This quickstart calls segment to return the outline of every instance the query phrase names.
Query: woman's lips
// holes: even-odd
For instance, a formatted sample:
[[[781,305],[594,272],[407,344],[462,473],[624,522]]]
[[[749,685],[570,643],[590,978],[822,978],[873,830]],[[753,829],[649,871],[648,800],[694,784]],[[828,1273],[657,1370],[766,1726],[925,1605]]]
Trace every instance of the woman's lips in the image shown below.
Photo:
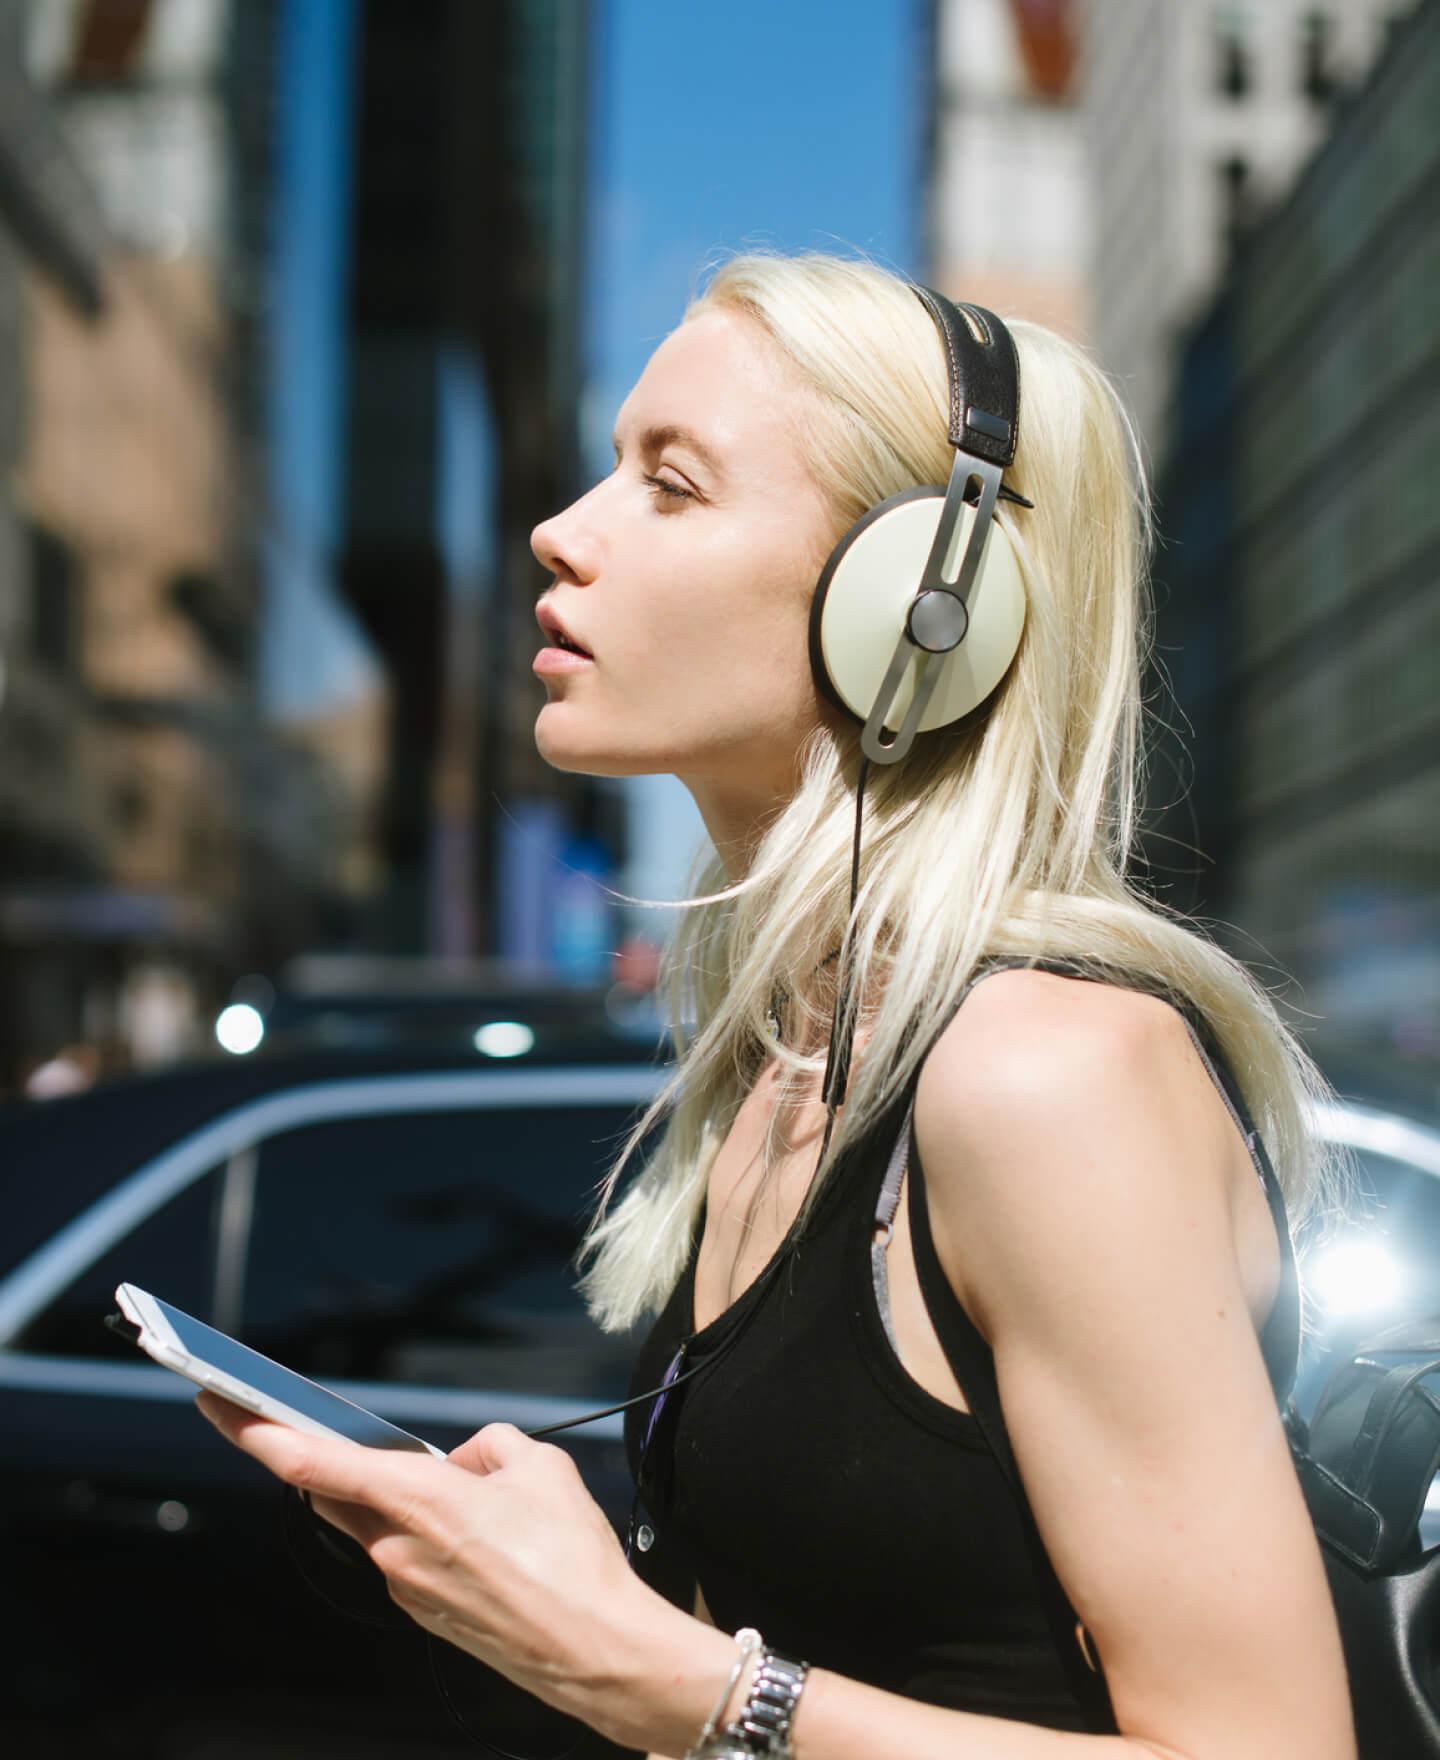
[[[532,664],[532,670],[537,676],[569,674],[593,663],[593,657],[576,642],[553,607],[542,599],[537,606],[536,614],[542,633],[548,640],[548,645],[542,648]]]
[[[556,646],[547,646],[539,651],[532,665],[533,673],[540,676],[570,673],[594,664],[592,656]]]
[[[594,657],[566,626],[553,604],[543,597],[536,605],[536,618],[542,633],[559,650],[578,653],[581,657],[589,659]]]

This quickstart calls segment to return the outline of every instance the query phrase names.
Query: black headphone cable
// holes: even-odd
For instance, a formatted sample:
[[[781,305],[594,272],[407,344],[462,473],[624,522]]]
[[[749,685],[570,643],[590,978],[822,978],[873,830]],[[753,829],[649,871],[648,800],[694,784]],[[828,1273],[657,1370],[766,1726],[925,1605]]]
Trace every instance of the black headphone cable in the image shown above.
[[[827,1109],[826,1124],[820,1155],[822,1165],[829,1144],[835,1113],[844,1102],[848,1083],[855,1028],[854,1016],[846,1020],[843,1037],[839,1029],[848,1005],[861,855],[864,794],[870,765],[870,758],[862,753],[857,780],[848,913],[842,944],[830,1041],[822,1090]]]

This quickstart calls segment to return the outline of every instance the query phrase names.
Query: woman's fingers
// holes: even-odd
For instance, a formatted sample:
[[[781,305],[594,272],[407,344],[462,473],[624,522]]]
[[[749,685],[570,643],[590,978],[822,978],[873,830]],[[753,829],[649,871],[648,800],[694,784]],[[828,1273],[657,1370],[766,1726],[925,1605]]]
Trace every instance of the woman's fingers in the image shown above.
[[[371,1449],[345,1439],[315,1436],[246,1412],[213,1395],[202,1392],[195,1401],[202,1414],[234,1444],[288,1484],[317,1497],[344,1504],[363,1505],[385,1517],[390,1524],[413,1529],[427,1493],[420,1477],[426,1467],[441,1467],[445,1464],[430,1457]]]
[[[282,1479],[313,1496],[348,1504],[362,1504],[384,1513],[403,1526],[411,1526],[417,1504],[423,1500],[427,1468],[433,1484],[433,1465],[423,1456],[372,1449],[342,1438],[316,1436],[250,1413],[210,1392],[201,1392],[195,1401],[200,1412],[229,1440]],[[488,1476],[526,1456],[539,1457],[552,1453],[511,1424],[495,1423],[482,1429],[452,1452],[448,1461],[476,1476]]]
[[[324,1521],[347,1535],[368,1551],[380,1537],[391,1531],[389,1523],[374,1510],[365,1504],[312,1494],[308,1499],[311,1509]]]
[[[506,1424],[490,1424],[448,1458],[375,1449],[338,1438],[311,1435],[252,1415],[210,1395],[200,1395],[199,1408],[224,1436],[286,1482],[307,1494],[317,1514],[358,1543],[383,1577],[390,1596],[416,1623],[555,1705],[581,1693],[569,1679],[570,1659],[586,1650],[594,1624],[613,1618],[613,1604],[636,1589],[613,1530],[566,1452]]]
[[[481,1429],[449,1454],[450,1461],[472,1473],[485,1475],[499,1470],[541,1446],[513,1425],[502,1423],[493,1423]]]

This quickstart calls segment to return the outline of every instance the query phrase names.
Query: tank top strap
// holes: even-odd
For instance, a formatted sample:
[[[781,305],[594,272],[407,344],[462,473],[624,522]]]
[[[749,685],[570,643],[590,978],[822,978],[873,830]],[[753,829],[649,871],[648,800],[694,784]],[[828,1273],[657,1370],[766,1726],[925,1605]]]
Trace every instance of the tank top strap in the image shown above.
[[[914,1098],[920,1072],[924,1058],[910,1082],[908,1100],[902,1124],[889,1160],[877,1203],[874,1221],[882,1250],[893,1224],[907,1167],[912,1157],[909,1146],[913,1125]],[[977,963],[940,1029],[942,1034],[977,984],[992,972],[1022,967],[1033,963],[1024,959],[990,956]]]

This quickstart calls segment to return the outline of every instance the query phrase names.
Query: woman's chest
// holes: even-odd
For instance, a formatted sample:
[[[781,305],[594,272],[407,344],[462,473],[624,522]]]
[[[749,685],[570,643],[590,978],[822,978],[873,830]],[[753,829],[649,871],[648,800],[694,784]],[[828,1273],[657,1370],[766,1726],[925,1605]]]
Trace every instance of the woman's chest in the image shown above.
[[[777,1066],[767,1065],[738,1110],[710,1168],[706,1193],[705,1223],[696,1262],[693,1319],[698,1330],[710,1324],[743,1293],[775,1255],[793,1225],[814,1176],[824,1132],[824,1108],[820,1101],[818,1077],[800,1096],[784,1100]]]
[[[691,1322],[696,1330],[705,1328],[731,1307],[769,1265],[788,1236],[813,1181],[824,1133],[825,1110],[820,1098],[820,1077],[792,1106],[781,1105],[777,1072],[772,1064],[761,1076],[740,1108],[714,1160],[707,1185],[706,1219],[696,1261]],[[884,1298],[889,1311],[891,1344],[905,1373],[925,1391],[953,1409],[966,1410],[966,1401],[932,1322],[921,1291],[911,1247],[906,1206],[900,1205],[886,1255]],[[889,1140],[871,1147],[866,1159],[888,1160]],[[870,1276],[868,1255],[852,1269]],[[856,1254],[865,1254],[864,1243],[856,1242]]]

